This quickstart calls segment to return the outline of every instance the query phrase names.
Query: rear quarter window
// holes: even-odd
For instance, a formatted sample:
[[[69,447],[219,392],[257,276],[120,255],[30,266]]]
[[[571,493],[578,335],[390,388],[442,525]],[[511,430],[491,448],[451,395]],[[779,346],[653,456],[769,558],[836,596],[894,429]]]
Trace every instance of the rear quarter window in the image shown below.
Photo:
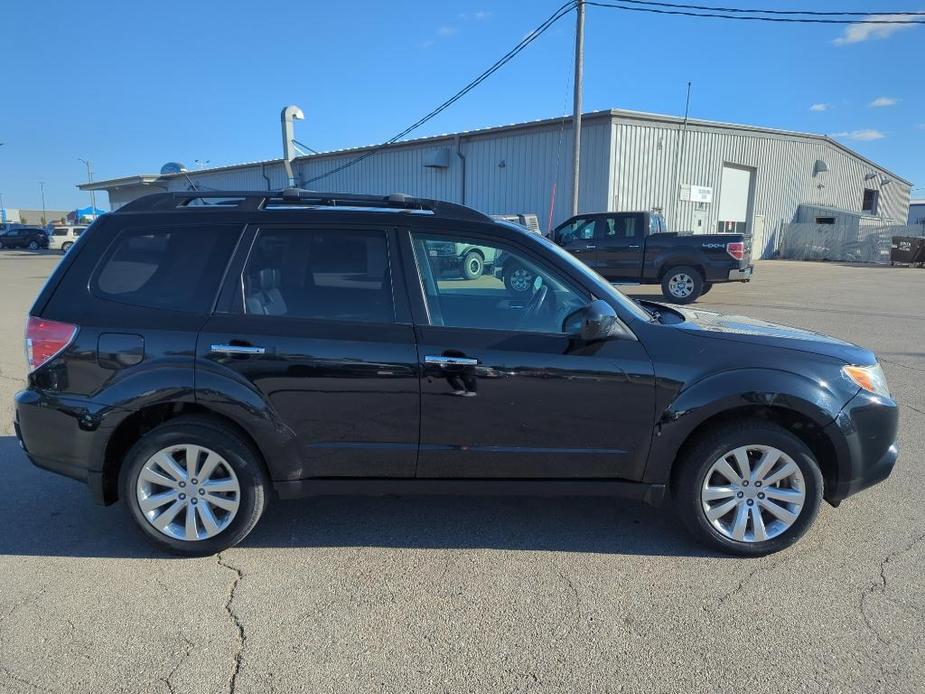
[[[210,309],[229,258],[240,234],[241,227],[230,225],[173,225],[166,227],[130,229],[119,233],[104,255],[90,283],[92,293],[97,297],[129,305],[188,313],[204,313]]]

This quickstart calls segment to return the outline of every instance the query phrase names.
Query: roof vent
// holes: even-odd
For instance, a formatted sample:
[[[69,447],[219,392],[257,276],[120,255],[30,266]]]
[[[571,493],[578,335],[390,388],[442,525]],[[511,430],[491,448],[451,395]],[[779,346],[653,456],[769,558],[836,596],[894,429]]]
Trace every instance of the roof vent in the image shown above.
[[[829,168],[826,162],[820,159],[815,161],[813,169],[813,177],[823,172],[828,172]]]
[[[188,171],[187,167],[183,164],[179,162],[168,162],[163,165],[160,170],[160,175],[168,175],[184,173]]]

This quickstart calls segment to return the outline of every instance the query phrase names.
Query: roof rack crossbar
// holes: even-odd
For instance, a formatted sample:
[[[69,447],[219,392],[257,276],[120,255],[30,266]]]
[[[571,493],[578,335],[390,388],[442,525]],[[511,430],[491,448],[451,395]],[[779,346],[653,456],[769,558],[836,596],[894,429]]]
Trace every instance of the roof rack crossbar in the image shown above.
[[[214,205],[224,209],[232,208],[254,210],[263,209],[269,204],[282,202],[311,207],[361,207],[415,211],[428,211],[438,217],[469,221],[492,222],[491,217],[472,208],[459,204],[395,193],[386,196],[365,194],[320,192],[294,188],[288,188],[278,191],[191,191],[158,193],[139,198],[120,207],[117,212],[139,212],[162,211],[188,207],[194,200],[222,199],[235,202],[229,205]]]

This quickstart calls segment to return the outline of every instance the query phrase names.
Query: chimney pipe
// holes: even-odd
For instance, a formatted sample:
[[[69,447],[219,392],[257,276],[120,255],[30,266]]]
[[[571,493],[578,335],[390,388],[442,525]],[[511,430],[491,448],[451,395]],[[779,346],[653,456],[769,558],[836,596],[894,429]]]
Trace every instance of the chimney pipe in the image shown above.
[[[281,113],[281,120],[283,143],[283,159],[287,177],[287,187],[295,187],[296,184],[291,164],[292,161],[295,157],[295,150],[293,144],[294,133],[293,120],[304,120],[304,115],[302,111],[298,106],[291,105],[284,108]]]

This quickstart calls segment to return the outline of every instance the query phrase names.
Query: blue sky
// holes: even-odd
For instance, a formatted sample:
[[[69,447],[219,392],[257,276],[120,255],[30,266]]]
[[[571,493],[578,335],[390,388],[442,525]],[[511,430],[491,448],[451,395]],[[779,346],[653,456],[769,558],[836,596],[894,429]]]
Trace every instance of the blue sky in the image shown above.
[[[97,179],[157,171],[165,161],[178,160],[195,169],[197,159],[219,165],[280,156],[279,111],[287,103],[302,106],[307,120],[297,123],[296,138],[318,150],[381,142],[403,129],[491,64],[561,4],[563,0],[446,2],[429,0],[258,3],[233,0],[190,2],[29,2],[13,0],[3,10],[4,36],[0,59],[0,188],[6,207],[40,207],[40,180],[46,181],[46,206],[60,209],[88,205],[88,196],[74,187],[86,174],[79,157],[92,159]],[[925,88],[922,67],[925,26],[886,31],[819,25],[790,25],[669,17],[588,7],[584,110],[616,107],[680,115],[687,81],[693,81],[692,117],[827,133],[920,186],[925,186]],[[503,70],[416,133],[426,135],[560,115],[570,108],[574,18],[559,22]],[[838,0],[838,10],[925,10],[925,0],[916,6],[877,0]],[[787,6],[831,11],[831,0],[796,0]],[[736,3],[743,7],[777,6],[766,1]]]

